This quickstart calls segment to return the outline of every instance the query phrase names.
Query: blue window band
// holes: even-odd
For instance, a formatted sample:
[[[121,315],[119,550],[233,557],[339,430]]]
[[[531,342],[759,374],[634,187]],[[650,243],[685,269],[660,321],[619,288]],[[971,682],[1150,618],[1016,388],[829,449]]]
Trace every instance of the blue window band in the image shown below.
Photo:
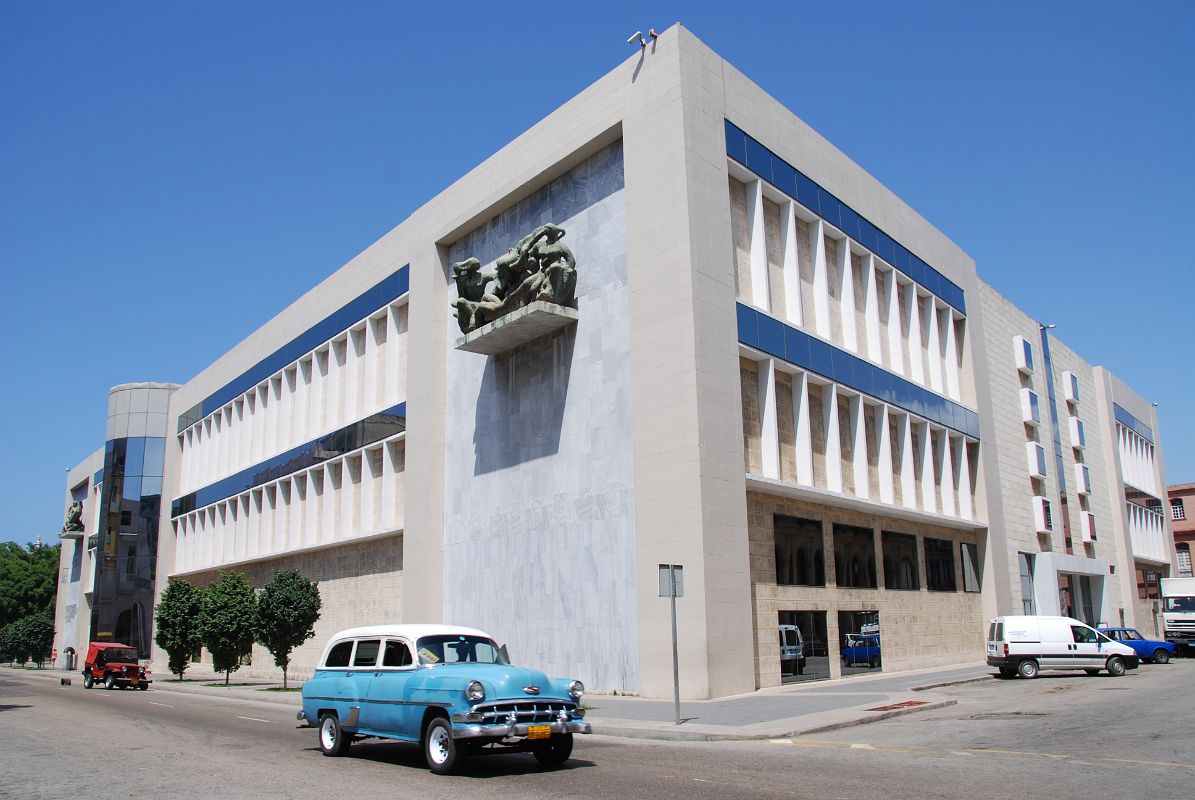
[[[980,439],[979,418],[977,413],[944,397],[914,384],[880,367],[786,324],[755,308],[737,303],[738,338],[740,342],[796,366],[975,439]]]
[[[314,325],[186,412],[179,417],[177,431],[181,432],[263,381],[381,307],[409,292],[409,265],[405,265],[393,274]]]
[[[101,469],[96,471],[93,475],[93,479],[92,484],[97,485],[103,482],[103,469]]]
[[[406,406],[404,402],[301,445],[242,471],[176,499],[172,503],[171,516],[176,517],[231,497],[291,474],[341,456],[405,431]]]
[[[1151,427],[1137,418],[1132,414],[1118,404],[1114,403],[1113,406],[1115,420],[1139,435],[1152,445],[1155,444],[1153,432]]]
[[[966,314],[963,290],[876,226],[729,121],[725,119],[726,151],[728,156],[814,213],[961,313]]]

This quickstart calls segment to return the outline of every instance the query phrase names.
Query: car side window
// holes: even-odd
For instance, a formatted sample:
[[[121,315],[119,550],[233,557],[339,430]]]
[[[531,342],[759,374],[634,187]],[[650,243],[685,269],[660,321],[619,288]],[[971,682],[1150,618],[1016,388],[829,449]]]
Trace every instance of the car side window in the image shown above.
[[[353,659],[353,667],[370,667],[375,666],[382,641],[375,639],[373,640],[361,640],[357,642],[357,647]]]
[[[1122,632],[1122,638],[1125,640],[1142,640],[1143,638],[1137,631],[1133,630],[1134,631],[1126,631]]]
[[[386,640],[382,666],[387,667],[408,667],[412,665],[413,661],[410,650],[405,642],[390,640]]]
[[[324,666],[329,668],[348,667],[350,662],[350,658],[354,642],[351,640],[337,643],[329,652]]]
[[[1074,641],[1077,643],[1095,643],[1099,640],[1095,630],[1082,626],[1071,626]]]

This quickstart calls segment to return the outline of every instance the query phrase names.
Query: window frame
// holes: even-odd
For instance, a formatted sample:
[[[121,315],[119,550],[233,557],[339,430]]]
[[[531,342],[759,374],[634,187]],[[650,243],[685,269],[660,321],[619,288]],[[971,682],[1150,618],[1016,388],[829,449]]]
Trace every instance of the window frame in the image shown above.
[[[329,648],[324,658],[320,668],[323,669],[342,669],[347,670],[352,668],[353,657],[357,640],[351,638],[338,641]],[[336,650],[337,648],[346,643],[350,645],[348,656],[347,663],[343,665],[329,665],[328,660]]]
[[[384,671],[407,671],[419,668],[415,658],[414,649],[410,641],[403,637],[392,636],[390,637],[383,637],[383,641],[380,653],[380,661],[375,668]],[[385,661],[387,653],[387,647],[392,643],[402,644],[406,649],[408,656],[411,660],[408,664],[399,666],[390,665],[386,665]]]
[[[921,538],[925,561],[926,583],[927,591],[940,592],[959,592],[954,560],[954,540],[926,536]],[[945,557],[949,559],[950,564],[949,577],[949,587],[932,585],[935,572],[931,567],[930,542],[936,543],[932,546],[936,549],[935,560]],[[939,548],[938,543],[945,545]]]

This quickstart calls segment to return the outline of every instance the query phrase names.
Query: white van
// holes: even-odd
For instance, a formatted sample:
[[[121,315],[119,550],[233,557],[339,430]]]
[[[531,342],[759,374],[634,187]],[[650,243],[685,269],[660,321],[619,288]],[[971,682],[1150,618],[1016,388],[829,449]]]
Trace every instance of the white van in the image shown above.
[[[802,674],[806,665],[806,657],[802,635],[798,626],[794,625],[780,624],[779,629],[779,637],[782,668],[782,672],[786,671],[790,673]]]
[[[1024,678],[1035,678],[1040,670],[1083,670],[1092,676],[1105,668],[1111,676],[1122,676],[1127,669],[1137,669],[1140,659],[1133,649],[1110,638],[1076,619],[1059,616],[1003,616],[991,620],[987,640],[987,663],[999,669],[1001,677],[1008,678],[1018,675]]]

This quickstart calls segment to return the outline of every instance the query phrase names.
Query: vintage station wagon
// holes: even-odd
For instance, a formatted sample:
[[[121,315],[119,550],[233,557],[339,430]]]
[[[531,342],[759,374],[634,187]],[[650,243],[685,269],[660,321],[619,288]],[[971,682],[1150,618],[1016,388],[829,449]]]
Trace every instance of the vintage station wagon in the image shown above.
[[[573,734],[592,732],[579,705],[584,689],[580,681],[548,677],[541,672],[509,665],[505,652],[488,634],[475,629],[441,625],[383,625],[344,630],[329,639],[314,676],[302,685],[302,708],[297,719],[318,727],[319,746],[326,756],[343,756],[356,738],[376,737],[422,743],[428,766],[439,775],[458,769],[467,754],[492,750],[528,750],[544,765],[562,765],[571,755]]]

